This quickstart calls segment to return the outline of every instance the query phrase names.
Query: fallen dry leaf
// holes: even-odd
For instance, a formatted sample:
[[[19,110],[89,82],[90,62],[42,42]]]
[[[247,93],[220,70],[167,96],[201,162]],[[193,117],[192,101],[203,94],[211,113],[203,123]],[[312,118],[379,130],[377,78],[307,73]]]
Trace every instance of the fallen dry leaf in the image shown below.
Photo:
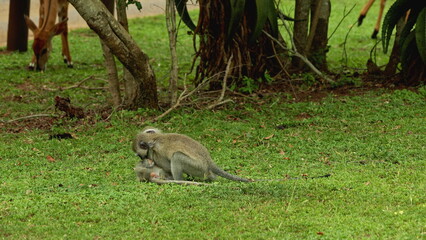
[[[56,162],[56,160],[51,156],[49,155],[46,157],[47,161],[52,162]]]
[[[271,135],[263,138],[266,140],[268,140],[272,138],[273,136],[274,138],[274,134]]]

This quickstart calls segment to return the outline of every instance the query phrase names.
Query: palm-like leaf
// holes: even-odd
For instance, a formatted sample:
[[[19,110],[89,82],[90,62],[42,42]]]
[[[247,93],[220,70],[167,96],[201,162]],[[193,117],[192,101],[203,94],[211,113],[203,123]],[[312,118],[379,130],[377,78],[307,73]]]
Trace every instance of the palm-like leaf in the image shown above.
[[[196,27],[191,18],[188,12],[187,6],[186,4],[188,0],[175,0],[175,2],[176,8],[182,20],[191,30],[195,30]]]
[[[417,48],[424,63],[426,64],[426,8],[423,8],[418,17],[417,17],[415,33]]]
[[[230,10],[229,8],[230,16],[228,22],[228,27],[227,32],[228,40],[231,39],[237,30],[245,11],[252,15],[254,20],[252,26],[252,34],[249,42],[254,42],[261,34],[266,24],[269,23],[271,27],[271,32],[273,36],[278,36],[278,16],[274,0],[228,0],[229,2]],[[187,5],[186,4],[188,0],[175,0],[176,7],[179,14],[182,20],[191,30],[195,30],[196,26],[193,22],[188,13]],[[215,1],[217,0],[210,0]]]
[[[256,0],[256,19],[253,32],[251,37],[250,42],[254,42],[260,35],[261,34],[264,27],[268,21],[271,26],[272,32],[275,36],[274,35],[275,38],[278,31],[277,15],[277,11],[275,7],[275,4],[273,0]]]
[[[230,40],[235,33],[240,22],[243,16],[245,8],[246,2],[246,0],[230,0],[230,5],[231,7],[229,25],[227,36],[228,34],[228,40]]]
[[[403,16],[404,16],[409,7],[409,2],[412,0],[397,0],[390,8],[386,14],[383,22],[382,35],[382,40],[384,52],[386,53],[388,49],[389,44],[393,29],[394,29],[399,19]]]
[[[390,8],[386,14],[383,24],[382,36],[383,42],[383,48],[385,53],[387,52],[393,30],[400,19],[405,16],[407,11],[410,10],[408,19],[401,32],[399,43],[401,47],[401,60],[403,65],[408,66],[406,62],[412,51],[417,49],[418,52],[424,63],[426,63],[426,0],[397,0]]]

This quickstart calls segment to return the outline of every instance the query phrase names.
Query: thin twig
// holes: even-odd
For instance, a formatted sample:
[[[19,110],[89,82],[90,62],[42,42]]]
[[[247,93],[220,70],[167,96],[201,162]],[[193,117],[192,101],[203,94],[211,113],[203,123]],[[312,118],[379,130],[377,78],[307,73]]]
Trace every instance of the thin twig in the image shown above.
[[[33,118],[46,117],[50,117],[52,118],[59,117],[59,116],[51,114],[34,114],[36,115],[31,115],[17,118],[9,120],[0,120],[0,122],[5,123],[11,123],[17,121],[29,119]]]
[[[66,87],[60,87],[57,89],[50,88],[46,87],[43,87],[44,90],[51,91],[60,91],[67,90],[75,88],[80,88],[90,90],[102,90],[109,89],[106,87],[92,87],[82,86],[83,84],[84,83],[89,80],[99,79],[92,75],[84,79],[77,83],[77,84]]]
[[[158,116],[154,118],[154,121],[157,121],[165,116],[175,109],[179,106],[181,101],[187,97],[189,96],[189,94],[193,93],[193,91],[190,93],[186,95],[185,94],[187,91],[186,82],[187,74],[185,74],[185,76],[183,80],[183,83],[184,89],[177,99],[174,105],[167,110],[165,112]]]
[[[278,40],[265,31],[263,31],[268,37],[274,41],[281,47],[286,50],[290,52],[295,56],[301,59],[312,71],[325,80],[330,83],[334,83],[336,82],[324,74],[319,70],[310,62],[308,58],[298,52],[296,48],[292,37],[290,37],[290,38],[292,42],[293,49],[288,48],[285,46]],[[286,24],[283,21],[283,24],[288,32],[289,35],[291,35],[291,33],[288,28]]]
[[[346,13],[346,6],[343,13],[343,15],[344,15],[335,28],[328,38],[327,41],[329,41],[340,26],[345,18],[351,13],[354,8],[355,8],[356,4],[354,4],[350,10]]]
[[[222,84],[222,88],[220,96],[215,103],[214,103],[207,107],[207,109],[212,109],[217,106],[220,105],[233,101],[230,99],[226,99],[228,100],[223,101],[227,87],[227,80],[229,73],[232,60],[233,56],[233,54],[231,54],[230,59],[229,57],[228,61],[223,79]]]
[[[354,27],[357,21],[356,20],[354,24],[352,24],[347,33],[345,36],[345,38],[343,44],[343,52],[344,64],[346,68],[348,64],[347,63],[348,58],[347,55],[346,44],[350,33]]]
[[[206,78],[195,88],[191,91],[187,93],[186,80],[187,74],[185,74],[184,80],[183,84],[184,88],[183,92],[179,95],[178,99],[177,99],[175,104],[163,113],[160,115],[154,118],[153,121],[157,121],[167,115],[174,110],[180,106],[182,101],[193,95],[193,94],[197,92],[213,79],[217,77],[217,75],[221,74],[224,72],[219,72],[208,78]],[[223,101],[219,104],[223,104],[230,101],[225,100],[227,101]]]

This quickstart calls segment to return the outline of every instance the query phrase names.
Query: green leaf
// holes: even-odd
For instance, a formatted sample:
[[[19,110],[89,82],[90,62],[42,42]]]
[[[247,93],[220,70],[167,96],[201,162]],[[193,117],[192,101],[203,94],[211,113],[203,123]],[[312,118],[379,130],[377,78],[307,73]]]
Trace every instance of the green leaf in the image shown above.
[[[407,20],[404,25],[402,31],[401,29],[400,38],[400,43],[404,41],[413,28],[416,22],[417,17],[419,13],[420,12],[416,9],[411,9],[410,13]]]
[[[128,0],[126,3],[126,7],[127,7],[132,4],[134,4],[140,12],[142,9],[143,8],[141,3],[137,0]]]
[[[383,22],[382,33],[382,37],[383,49],[384,53],[386,53],[388,49],[389,44],[393,29],[394,29],[399,19],[403,16],[404,16],[409,7],[410,0],[397,0],[390,8],[386,14]]]
[[[256,5],[256,20],[255,25],[249,42],[254,43],[258,37],[259,37],[262,32],[267,21],[269,20],[270,26],[271,24],[272,34],[270,34],[274,37],[278,37],[278,19],[277,21],[278,16],[277,11],[275,7],[274,0],[257,0],[255,1]]]
[[[417,18],[415,32],[415,36],[416,40],[417,48],[422,59],[425,64],[426,64],[426,8],[423,8]]]
[[[196,27],[191,18],[189,15],[186,3],[188,1],[186,0],[175,0],[176,8],[182,20],[190,29],[194,31]]]
[[[246,0],[230,0],[230,5],[231,7],[229,24],[228,31],[228,36],[227,34],[228,41],[232,38],[235,33],[243,15],[246,3]]]

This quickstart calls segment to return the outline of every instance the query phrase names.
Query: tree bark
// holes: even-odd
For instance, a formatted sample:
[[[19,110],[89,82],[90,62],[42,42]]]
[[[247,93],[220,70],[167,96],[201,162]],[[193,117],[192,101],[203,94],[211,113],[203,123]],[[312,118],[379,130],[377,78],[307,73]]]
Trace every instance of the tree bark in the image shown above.
[[[144,54],[125,29],[116,21],[112,15],[99,0],[86,1],[84,0],[68,0],[75,8],[87,23],[91,29],[95,31],[98,35],[122,64],[131,72],[136,81],[130,87],[129,101],[124,107],[127,109],[135,109],[143,107],[158,109],[158,100],[155,75],[149,63],[148,55]]]
[[[117,69],[114,57],[109,48],[105,45],[101,39],[100,40],[101,44],[105,61],[105,66],[107,70],[108,74],[109,91],[111,95],[114,107],[119,107],[121,104],[121,97],[118,78]]]

